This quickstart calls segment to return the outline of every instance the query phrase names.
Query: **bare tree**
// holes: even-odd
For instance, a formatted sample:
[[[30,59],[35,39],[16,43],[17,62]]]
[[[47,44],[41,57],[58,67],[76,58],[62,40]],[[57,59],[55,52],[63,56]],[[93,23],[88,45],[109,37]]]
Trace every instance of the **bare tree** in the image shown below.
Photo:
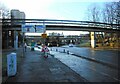
[[[105,23],[115,24],[113,23],[118,24],[120,24],[120,1],[118,2],[106,2],[103,9],[102,9],[97,5],[95,4],[91,4],[88,8],[87,17],[88,15],[88,20],[90,21],[97,22],[101,21]]]
[[[10,18],[10,12],[8,8],[3,4],[0,2],[0,10],[2,10],[2,16],[3,20],[5,18]]]
[[[8,22],[4,19],[10,19],[11,17],[9,9],[3,4],[0,2],[0,10],[2,10],[2,25],[9,25],[5,22]]]
[[[100,21],[100,10],[99,6],[98,6],[95,4],[91,4],[88,9],[87,16],[88,14],[88,19],[89,21],[98,22]]]
[[[120,1],[118,2],[112,2],[106,3],[104,8],[102,12],[103,14],[103,22],[106,22],[112,24],[114,23],[117,24],[120,22]]]
[[[118,2],[116,2],[115,5],[116,7],[115,18],[114,18],[117,24],[120,24],[120,1]]]
[[[105,4],[104,8],[102,12],[103,16],[103,22],[105,22],[106,24],[106,22],[110,24],[120,24],[120,1],[118,2],[113,2],[105,3]],[[110,38],[111,39],[106,39],[109,40],[110,43],[112,43],[116,41],[112,39],[116,39],[117,37],[116,38],[115,33],[107,33]],[[106,34],[105,37],[107,37]],[[116,28],[118,28],[117,26]],[[117,40],[118,40],[118,39],[117,38]]]
[[[88,14],[87,12],[88,16],[88,20],[91,21],[92,21],[96,22],[101,21],[105,23],[114,24],[120,24],[120,1],[118,2],[109,2],[105,3],[104,7],[101,12],[101,8],[100,8],[94,4],[91,4],[93,5],[89,7],[88,10]],[[109,41],[109,43],[114,41],[111,40],[116,38],[112,38],[116,36],[114,36],[114,33],[110,33],[112,34],[105,32],[104,31],[105,35],[104,33],[104,38],[108,37],[110,37],[105,40]],[[116,28],[118,28],[117,26]]]
[[[103,18],[104,16],[103,21],[108,23],[113,24],[114,20],[114,13],[115,15],[114,10],[115,12],[114,5],[111,3],[106,3],[105,5],[105,9],[103,11]]]

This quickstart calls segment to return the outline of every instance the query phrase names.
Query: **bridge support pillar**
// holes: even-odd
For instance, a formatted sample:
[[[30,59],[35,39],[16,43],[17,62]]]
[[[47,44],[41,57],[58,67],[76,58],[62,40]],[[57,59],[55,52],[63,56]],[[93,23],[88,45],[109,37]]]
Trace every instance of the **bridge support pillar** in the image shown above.
[[[17,49],[18,49],[18,32],[16,31],[14,31],[14,48]]]
[[[96,47],[95,34],[95,32],[90,32],[91,42],[91,47],[94,48]]]
[[[6,35],[5,39],[6,37],[5,41],[6,39],[5,45],[6,43],[6,47],[4,48],[8,48],[9,46],[9,40],[10,40],[9,36],[9,32],[8,29],[5,33],[7,34],[4,35]]]

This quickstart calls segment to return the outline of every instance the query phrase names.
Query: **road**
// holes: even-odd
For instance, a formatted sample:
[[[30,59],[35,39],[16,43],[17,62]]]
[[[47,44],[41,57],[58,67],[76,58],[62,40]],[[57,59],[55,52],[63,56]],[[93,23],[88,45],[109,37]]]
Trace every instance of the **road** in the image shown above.
[[[52,49],[56,50],[57,49],[59,51],[63,52],[65,49],[65,52],[70,51],[68,52],[73,53],[77,55],[78,56],[80,56],[88,58],[93,59],[106,63],[110,64],[116,67],[119,67],[120,68],[118,65],[118,60],[120,60],[120,58],[117,56],[119,56],[118,53],[120,53],[120,51],[116,50],[106,50],[102,49],[98,50],[94,50],[90,48],[81,47],[83,48],[77,47],[70,47],[67,46],[63,47],[53,47]]]
[[[52,51],[56,51],[57,48],[57,52],[55,52],[60,54],[56,54],[56,56],[54,56],[60,60],[60,61],[64,63],[72,69],[77,73],[86,79],[91,82],[113,82],[120,81],[120,77],[119,79],[118,74],[120,75],[118,72],[119,70],[115,68],[110,67],[106,65],[85,59],[82,58],[77,56],[78,57],[71,55],[65,55],[66,53],[59,53],[61,52],[63,52],[65,48],[65,51],[69,51],[68,50],[72,53],[73,53],[77,54],[81,56],[85,56],[90,58],[94,58],[94,59],[98,60],[111,64],[115,66],[118,66],[118,52],[120,51],[112,50],[93,50],[89,48],[85,48],[71,47],[63,46],[65,47],[52,47]],[[60,52],[58,52],[59,50]]]

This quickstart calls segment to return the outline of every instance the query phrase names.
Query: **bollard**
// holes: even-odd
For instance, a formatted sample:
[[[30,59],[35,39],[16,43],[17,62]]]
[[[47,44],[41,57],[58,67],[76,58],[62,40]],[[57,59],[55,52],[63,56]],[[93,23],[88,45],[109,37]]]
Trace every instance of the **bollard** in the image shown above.
[[[69,51],[67,51],[67,54],[69,54]]]
[[[56,53],[58,50],[59,49],[56,49]]]
[[[64,48],[63,53],[65,53],[65,49]]]
[[[52,47],[51,50],[52,52]]]

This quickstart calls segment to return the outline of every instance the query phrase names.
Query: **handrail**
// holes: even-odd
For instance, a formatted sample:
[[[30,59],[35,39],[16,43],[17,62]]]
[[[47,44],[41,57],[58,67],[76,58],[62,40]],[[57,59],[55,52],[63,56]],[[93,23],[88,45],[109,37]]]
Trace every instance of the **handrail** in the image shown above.
[[[116,29],[120,30],[120,24],[113,24],[98,22],[84,21],[69,20],[64,20],[50,19],[2,19],[2,23],[5,24],[14,24],[12,25],[17,24],[22,24],[29,23],[33,24],[34,23],[39,24],[37,23],[41,24],[39,23],[44,23],[46,25],[66,25],[73,26],[71,25],[82,26],[80,25],[90,27],[92,27],[90,26],[95,27],[107,28],[105,27],[109,28]]]
[[[83,21],[71,20],[63,20],[51,19],[3,19],[1,20],[10,21],[19,21],[17,20],[24,21],[56,21],[61,22],[59,21],[64,22],[77,22],[90,23],[102,24],[113,25],[119,25],[120,27],[120,24],[113,24],[100,22],[87,21]]]

